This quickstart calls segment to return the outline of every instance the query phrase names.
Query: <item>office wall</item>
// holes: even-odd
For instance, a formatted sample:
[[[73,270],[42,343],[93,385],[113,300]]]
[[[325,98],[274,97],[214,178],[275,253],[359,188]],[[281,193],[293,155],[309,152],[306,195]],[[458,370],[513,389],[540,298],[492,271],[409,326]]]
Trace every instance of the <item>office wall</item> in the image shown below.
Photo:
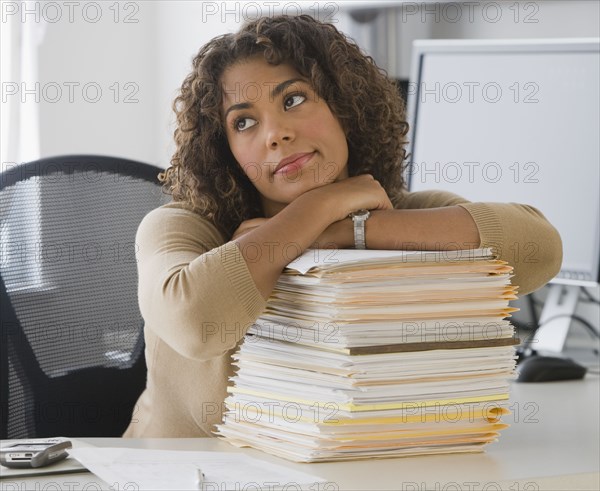
[[[51,2],[62,7],[59,21],[45,23],[45,36],[39,51],[40,113],[41,156],[81,152],[119,155],[142,160],[166,167],[172,153],[173,116],[170,106],[178,88],[190,68],[191,59],[202,44],[216,35],[235,30],[246,16],[255,14],[238,3],[184,1],[122,1],[116,9],[113,2],[81,2],[71,13],[64,2]],[[319,12],[356,40],[395,76],[408,79],[411,43],[413,39],[431,38],[554,37],[599,36],[600,3],[595,1],[539,1],[519,3],[519,9],[514,8],[515,2],[470,2],[479,5],[470,15],[464,6],[459,21],[453,22],[457,12],[442,4],[437,8],[416,2],[383,11],[372,23],[360,24],[350,17],[348,2],[321,2]],[[502,4],[501,19],[491,23],[494,10],[483,8],[488,4]],[[315,2],[291,2],[300,5],[303,13],[316,13]],[[40,10],[40,20],[55,18],[54,12]],[[395,47],[381,51],[389,39],[396,39]],[[90,4],[99,4],[101,8],[99,21],[96,10]],[[274,2],[279,11],[286,6],[286,2]],[[375,6],[385,2],[363,2]],[[57,84],[63,92],[57,97]],[[29,15],[25,18],[30,22],[35,16]],[[519,22],[514,22],[518,10]]]
[[[173,147],[171,142],[173,130],[171,104],[177,90],[190,68],[193,56],[204,43],[218,34],[235,29],[242,20],[230,15],[222,23],[219,15],[207,22],[202,22],[203,2],[185,2],[137,1],[133,2],[79,2],[77,6],[55,1],[58,9],[46,9],[38,2],[30,6],[30,13],[17,12],[20,19],[42,25],[43,38],[38,51],[38,81],[27,80],[20,83],[23,92],[18,97],[29,101],[38,100],[41,157],[63,154],[86,153],[122,156],[155,164],[162,167],[168,166]]]
[[[55,2],[59,9],[38,9],[45,32],[39,51],[39,87],[40,149],[42,157],[63,154],[85,153],[117,155],[149,162],[156,162],[156,136],[155,123],[159,111],[155,102],[158,87],[156,76],[158,70],[156,54],[158,40],[154,34],[156,30],[156,10],[149,2],[133,3],[129,6],[105,2],[81,2],[70,11],[65,2]],[[27,16],[26,21],[30,23],[34,16]]]
[[[409,79],[412,41],[416,39],[459,39],[593,37],[600,37],[600,2],[592,0],[571,1],[542,0],[538,1],[516,1],[440,2],[434,4],[423,2],[394,2],[397,6],[389,7],[390,2],[355,2],[380,12],[376,18],[368,22],[361,22],[360,9],[354,9],[356,19],[342,11],[339,26],[359,43],[392,77]]]

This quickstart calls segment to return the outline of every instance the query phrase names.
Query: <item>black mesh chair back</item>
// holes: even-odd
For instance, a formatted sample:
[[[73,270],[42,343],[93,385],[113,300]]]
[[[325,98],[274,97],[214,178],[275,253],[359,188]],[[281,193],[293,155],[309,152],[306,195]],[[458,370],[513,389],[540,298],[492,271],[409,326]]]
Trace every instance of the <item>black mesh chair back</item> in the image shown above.
[[[50,158],[5,168],[0,175],[0,203],[1,389],[1,439],[61,436],[120,436],[130,421],[136,400],[145,386],[146,374],[142,321],[137,302],[137,277],[135,253],[135,234],[144,214],[170,200],[162,191],[156,175],[162,170],[151,165],[124,159],[85,155]]]

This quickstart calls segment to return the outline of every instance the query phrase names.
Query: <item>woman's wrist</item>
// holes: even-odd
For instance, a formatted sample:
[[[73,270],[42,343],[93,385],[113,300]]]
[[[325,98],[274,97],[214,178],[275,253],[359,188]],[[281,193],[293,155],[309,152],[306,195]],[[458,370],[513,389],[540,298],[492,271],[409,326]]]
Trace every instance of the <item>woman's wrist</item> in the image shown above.
[[[319,247],[332,248],[345,249],[354,247],[354,240],[353,223],[351,219],[347,217],[347,218],[332,223],[319,238],[323,244]]]
[[[309,191],[301,195],[292,203],[305,209],[313,217],[318,220],[322,220],[327,227],[345,218],[348,214],[342,214],[339,201],[336,200],[335,194],[331,192],[328,184]]]
[[[385,221],[388,210],[371,210],[369,219],[365,223],[365,239],[367,249],[400,249],[400,237],[395,233],[388,229],[386,234]],[[399,220],[400,216],[396,213],[395,219]]]

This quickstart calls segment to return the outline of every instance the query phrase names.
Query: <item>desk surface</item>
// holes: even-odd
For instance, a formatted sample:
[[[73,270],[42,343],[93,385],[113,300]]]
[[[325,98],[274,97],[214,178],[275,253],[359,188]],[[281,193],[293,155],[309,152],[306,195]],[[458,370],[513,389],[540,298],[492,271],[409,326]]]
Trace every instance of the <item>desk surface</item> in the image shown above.
[[[513,384],[511,391],[512,413],[504,420],[512,425],[502,432],[498,442],[488,445],[485,453],[466,455],[448,455],[413,457],[334,463],[297,464],[251,449],[238,449],[225,442],[214,438],[196,439],[139,439],[93,438],[79,439],[98,446],[116,446],[159,449],[243,452],[256,458],[305,471],[328,480],[332,485],[318,490],[370,489],[416,491],[430,490],[441,491],[467,490],[472,491],[507,489],[514,491],[526,491],[564,489],[600,489],[600,389],[600,378],[589,373],[583,381],[557,382],[538,384]],[[74,491],[82,489],[108,489],[107,485],[89,473],[31,478],[12,481],[0,479],[0,491],[28,489],[68,489]]]

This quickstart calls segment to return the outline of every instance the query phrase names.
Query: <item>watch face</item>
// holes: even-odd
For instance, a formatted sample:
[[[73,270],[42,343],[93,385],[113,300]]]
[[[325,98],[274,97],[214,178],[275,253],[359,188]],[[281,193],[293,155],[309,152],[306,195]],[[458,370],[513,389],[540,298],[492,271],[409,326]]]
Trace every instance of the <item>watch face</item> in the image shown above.
[[[364,220],[368,218],[370,214],[371,213],[367,210],[362,209],[364,210],[359,210],[357,211],[352,213],[351,216],[354,219],[360,219]]]

